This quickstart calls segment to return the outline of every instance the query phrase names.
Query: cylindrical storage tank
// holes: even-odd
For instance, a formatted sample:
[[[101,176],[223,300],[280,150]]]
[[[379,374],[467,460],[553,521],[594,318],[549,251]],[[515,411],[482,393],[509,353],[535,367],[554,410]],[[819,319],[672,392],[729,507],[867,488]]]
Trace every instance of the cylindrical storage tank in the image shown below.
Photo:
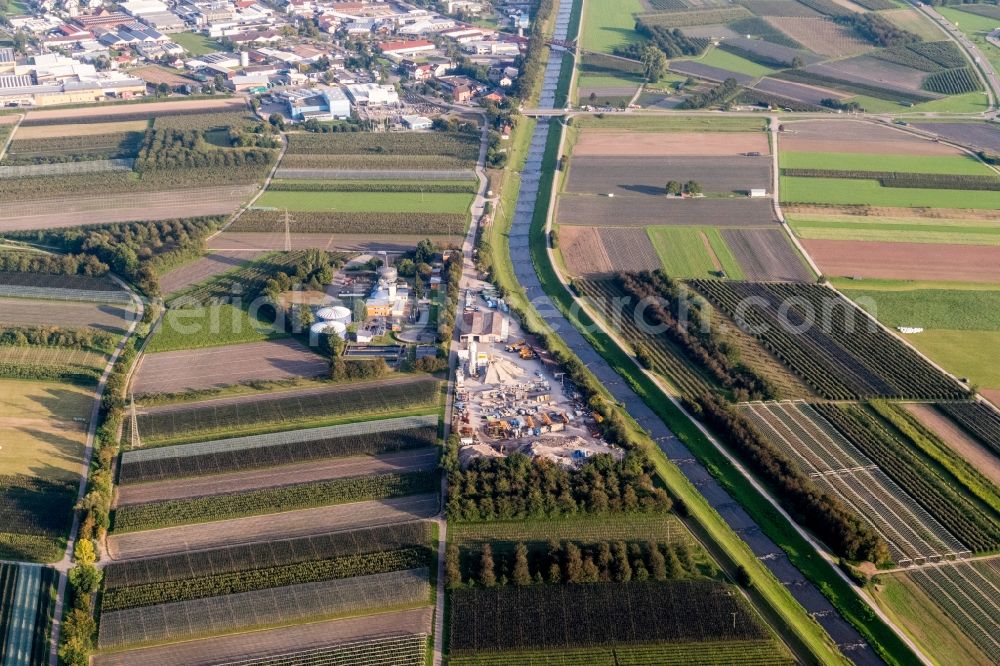
[[[342,339],[346,339],[346,331],[347,327],[344,323],[336,321],[321,321],[313,324],[310,329],[311,334],[315,336],[326,334],[334,334]]]
[[[349,308],[338,305],[336,306],[328,306],[320,308],[316,312],[316,318],[327,321],[336,321],[348,324],[351,322],[352,312]]]
[[[240,53],[240,64],[243,68],[249,66],[249,53],[245,51]]]
[[[398,278],[398,274],[397,269],[393,266],[386,266],[379,269],[379,277],[388,282],[395,282]]]

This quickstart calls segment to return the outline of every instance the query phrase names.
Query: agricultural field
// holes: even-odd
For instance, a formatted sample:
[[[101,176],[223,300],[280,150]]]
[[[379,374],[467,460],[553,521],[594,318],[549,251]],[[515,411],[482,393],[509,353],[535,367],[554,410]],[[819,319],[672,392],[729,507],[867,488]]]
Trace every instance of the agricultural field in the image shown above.
[[[333,192],[273,191],[269,190],[258,201],[257,205],[284,210],[309,212],[334,211],[348,213],[379,211],[395,213],[442,213],[463,214],[472,203],[472,194],[448,194],[413,192],[405,193],[361,192]]]
[[[224,434],[231,437],[323,425],[362,420],[359,416],[390,415],[415,415],[436,411],[439,401],[439,381],[429,376],[414,376],[290,391],[215,399],[195,403],[142,408],[138,414],[139,433],[144,445],[200,441]]]
[[[905,409],[922,425],[978,470],[993,483],[1000,486],[1000,456],[988,437],[983,437],[983,431],[989,428],[991,420],[995,423],[1000,422],[1000,415],[985,404],[984,403],[942,403],[936,406],[924,403],[913,403],[905,405]],[[970,422],[966,414],[976,414],[978,418]]]
[[[594,0],[586,3],[584,15],[582,19],[581,40],[582,48],[591,51],[611,53],[615,47],[624,46],[639,41],[639,36],[635,31],[635,14],[643,12],[645,8],[640,0]]]
[[[91,328],[102,331],[113,332],[123,332],[135,316],[129,308],[118,305],[78,302],[73,302],[0,297],[0,324],[7,325],[38,326],[66,326],[80,328]]]
[[[43,666],[49,663],[49,638],[53,619],[58,573],[52,568],[28,564],[0,564],[0,660],[6,663],[28,666]]]
[[[751,188],[769,188],[771,179],[771,160],[768,156],[746,157],[739,161],[731,157],[680,157],[650,158],[638,156],[606,157],[575,156],[570,165],[565,192],[601,194],[612,193],[618,196],[633,194],[663,194],[665,184],[672,179],[681,182],[693,180],[699,183],[706,194],[747,194]]]
[[[997,19],[979,15],[954,7],[948,6],[935,9],[940,15],[959,28],[978,48],[987,60],[993,65],[994,69],[1000,67],[1000,49],[987,40],[986,36],[997,27]]]
[[[200,307],[170,309],[166,312],[159,328],[155,333],[147,349],[148,353],[171,352],[181,350],[200,349],[258,342],[284,338],[288,336],[260,314],[254,319],[247,310],[228,304],[219,304]],[[191,369],[197,373],[197,368]]]
[[[873,46],[855,35],[849,28],[837,24],[827,17],[806,18],[790,17],[768,17],[767,21],[788,38],[806,46],[812,51],[820,55],[837,58],[854,55],[872,50]]]
[[[713,220],[725,220],[727,224],[743,227],[769,226],[775,224],[772,206],[769,199],[730,198],[696,198],[690,199],[668,198],[664,195],[650,195],[636,194],[611,198],[605,196],[564,194],[558,200],[558,219],[565,224],[600,227],[638,227],[680,225],[684,226],[697,225]]]
[[[671,276],[700,278],[724,276],[734,279],[740,279],[744,277],[741,269],[719,230],[713,227],[649,227],[648,232],[666,273]]]
[[[321,169],[326,168],[365,170],[390,169],[468,169],[473,167],[479,157],[480,137],[477,132],[442,132],[394,134],[353,132],[320,134],[304,132],[288,134],[288,148],[281,165],[282,169],[297,168]]]
[[[197,284],[204,282],[221,274],[233,271],[260,257],[262,251],[248,251],[212,252],[193,262],[177,267],[161,276],[159,281],[161,290],[164,294],[171,295]]]
[[[223,51],[225,47],[217,41],[203,34],[191,32],[183,32],[175,34],[172,38],[173,41],[182,47],[192,56],[199,56],[218,51]]]
[[[329,373],[329,360],[295,340],[271,340],[238,344],[226,344],[222,346],[150,353],[143,358],[132,389],[138,394],[168,394],[222,387],[257,381],[285,380],[298,377],[319,377]]]
[[[976,149],[994,152],[1000,152],[1000,131],[990,123],[974,122],[942,122],[926,123],[918,122],[913,125],[924,131],[931,132],[944,139],[966,145]]]
[[[0,418],[0,477],[4,480],[0,501],[0,559],[53,561],[60,558],[68,532],[82,467],[87,425],[95,400],[92,389],[76,385],[32,380],[0,379],[3,409]]]

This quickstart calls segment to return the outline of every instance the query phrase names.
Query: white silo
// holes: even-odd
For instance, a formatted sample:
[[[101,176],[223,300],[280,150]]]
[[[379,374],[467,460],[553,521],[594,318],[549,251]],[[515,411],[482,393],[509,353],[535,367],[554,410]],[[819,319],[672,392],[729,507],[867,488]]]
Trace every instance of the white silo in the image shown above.
[[[316,311],[316,317],[321,320],[328,321],[335,321],[347,324],[351,323],[352,313],[350,309],[339,305],[327,306],[320,308]]]
[[[311,337],[326,334],[334,334],[342,339],[346,339],[346,331],[347,327],[344,323],[336,321],[320,321],[313,324],[310,328]]]

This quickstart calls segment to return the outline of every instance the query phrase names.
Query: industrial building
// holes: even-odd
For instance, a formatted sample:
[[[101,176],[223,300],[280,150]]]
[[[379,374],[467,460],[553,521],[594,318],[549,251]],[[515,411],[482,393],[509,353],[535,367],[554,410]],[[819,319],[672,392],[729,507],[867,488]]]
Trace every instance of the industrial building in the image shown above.
[[[397,268],[390,266],[384,266],[377,271],[379,276],[366,303],[366,317],[402,317],[405,313],[405,308],[409,295],[408,287],[401,288],[397,285],[398,279]]]
[[[358,106],[373,107],[398,106],[400,102],[396,89],[390,85],[383,85],[372,83],[360,83],[345,86],[346,92],[352,103]]]

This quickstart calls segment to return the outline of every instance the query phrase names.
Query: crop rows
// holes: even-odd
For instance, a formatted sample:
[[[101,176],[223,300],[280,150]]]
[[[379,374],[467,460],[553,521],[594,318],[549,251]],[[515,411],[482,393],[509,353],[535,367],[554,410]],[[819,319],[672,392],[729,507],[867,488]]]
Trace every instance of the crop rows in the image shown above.
[[[357,133],[295,133],[288,135],[288,146],[287,155],[312,154],[317,155],[402,156],[409,155],[418,156],[431,155],[450,156],[474,164],[478,159],[480,148],[480,138],[478,133],[444,132],[422,133]]]
[[[376,500],[434,491],[439,479],[437,471],[397,473],[352,477],[273,488],[267,488],[246,492],[124,506],[117,509],[114,516],[114,532],[119,533],[147,530],[179,525],[213,521],[344,503]]]
[[[102,613],[98,643],[101,650],[145,643],[161,642],[202,635],[213,635],[284,623],[299,622],[331,616],[425,601],[428,596],[428,572],[427,568],[328,581],[316,582],[222,596]]]
[[[898,5],[890,0],[856,0],[856,4],[860,5],[865,8],[872,11],[886,10],[893,9],[897,9]]]
[[[123,113],[91,114],[81,115],[73,118],[61,117],[38,117],[32,118],[30,113],[21,123],[20,127],[31,127],[61,125],[84,124],[123,122],[139,120],[148,120],[151,112],[142,110],[141,105],[135,111]],[[157,119],[161,120],[166,117],[173,117],[189,115],[205,115],[205,110],[198,108],[189,108],[187,109],[175,109],[156,115]]]
[[[922,85],[924,89],[934,92],[950,95],[967,93],[979,91],[982,87],[976,74],[970,67],[960,67],[931,74],[925,79]]]
[[[741,597],[722,584],[713,581],[686,580],[665,582],[638,582],[458,589],[453,592],[451,602],[450,646],[456,655],[536,649],[715,640],[750,640],[767,638],[768,632],[750,612]],[[631,622],[609,622],[608,618],[630,618]]]
[[[613,74],[622,72],[630,74],[638,74],[642,73],[642,66],[641,62],[631,60],[620,57],[613,57],[605,54],[591,53],[587,53],[581,56],[580,72],[595,74],[609,73]]]
[[[429,547],[422,546],[385,551],[380,551],[314,560],[279,566],[226,573],[216,575],[106,590],[102,598],[102,612],[111,611],[253,591],[297,584],[371,575],[430,566],[431,555]]]
[[[876,50],[871,56],[885,61],[894,63],[920,70],[926,72],[937,72],[944,69],[941,65],[921,54],[914,51],[907,45],[901,45],[889,48]]]
[[[145,559],[111,562],[104,568],[104,587],[105,591],[132,586],[137,586],[275,567],[316,560],[426,545],[430,541],[429,524],[422,522],[410,522],[280,540],[229,546],[206,551],[185,552]]]
[[[198,130],[207,130],[215,128],[242,128],[254,123],[260,122],[250,111],[216,111],[207,113],[174,114],[158,116],[154,120],[153,127],[157,129]]]
[[[1000,191],[1000,179],[995,176],[892,172],[852,170],[836,170],[801,168],[783,168],[781,172],[783,176],[802,177],[878,180],[883,187],[922,189],[946,189]]]
[[[16,272],[0,271],[0,285],[6,285],[22,287],[51,288],[71,290],[94,291],[102,291],[124,293],[120,286],[108,277],[96,277],[81,275],[62,275],[42,273]]]
[[[834,17],[849,15],[851,11],[838,4],[832,0],[796,0],[800,3],[818,12],[827,16]]]
[[[625,311],[625,303],[614,299],[628,297],[612,278],[608,280],[573,280],[574,287],[580,290],[585,297],[589,298],[608,323],[620,332],[631,345],[642,345],[647,351],[652,362],[651,368],[665,377],[683,394],[693,396],[718,389],[688,361],[684,352],[663,335],[654,336],[640,330],[633,313]],[[622,303],[617,311],[611,310],[613,303]]]
[[[658,26],[670,28],[717,24],[723,23],[752,16],[746,8],[739,6],[677,12],[648,13],[636,15],[637,20],[648,26]]]
[[[860,407],[842,408],[828,404],[817,404],[812,407],[845,437],[876,463],[883,471],[916,500],[965,545],[975,552],[987,552],[1000,548],[1000,523],[982,508],[960,494],[914,452],[913,447],[895,437]]]
[[[71,136],[17,140],[12,142],[7,154],[2,161],[3,165],[17,166],[36,164],[49,164],[98,160],[105,160],[135,157],[143,137],[142,132],[124,132],[104,135]]]
[[[899,102],[918,103],[932,101],[935,97],[911,91],[885,88],[828,76],[814,72],[798,69],[789,69],[771,75],[775,78],[811,85],[830,87],[850,93],[870,96],[889,101]]]
[[[63,536],[68,531],[72,508],[75,501],[77,492],[74,484],[68,481],[48,480],[26,475],[0,475],[0,530],[28,535],[47,536]]]
[[[474,165],[466,159],[447,155],[426,154],[422,155],[398,154],[378,154],[356,155],[328,154],[286,154],[281,161],[282,169],[339,169],[362,170],[445,170],[468,169]]]
[[[534,521],[491,521],[487,523],[461,523],[449,527],[450,533],[456,543],[468,545],[489,542],[543,542],[568,539],[586,543],[622,541],[633,543],[652,541],[667,544],[694,547],[695,543],[690,534],[674,516],[653,514],[619,514],[612,517],[588,516],[584,518],[570,518],[557,521],[544,520]]]
[[[290,181],[274,180],[268,187],[268,191],[325,192],[362,192],[397,193],[475,193],[478,187],[476,181],[444,182],[403,181],[397,182],[377,182],[355,181],[350,180],[330,182],[316,181]]]
[[[329,212],[295,211],[289,226],[291,233],[388,234],[462,234],[469,217],[463,213],[376,212]],[[229,227],[229,231],[254,232],[284,232],[285,226],[281,215],[275,211],[249,210]]]
[[[423,666],[426,660],[427,634],[403,634],[346,642],[331,646],[266,657],[245,659],[235,662],[229,662],[223,666]]]
[[[960,403],[941,403],[936,406],[954,420],[966,431],[990,449],[1000,457],[1000,415],[995,408],[983,403],[975,402],[962,402]]]
[[[967,62],[961,50],[956,46],[954,42],[945,40],[947,41],[923,42],[914,43],[907,46],[910,50],[939,64],[942,68],[949,69],[966,66]]]
[[[747,104],[766,105],[770,107],[774,107],[787,108],[793,111],[804,112],[810,112],[823,110],[823,107],[813,104],[762,91],[754,88],[744,88],[737,96],[734,101],[739,104]]]
[[[953,399],[966,396],[965,389],[932,366],[915,352],[876,324],[850,302],[822,286],[801,284],[770,284],[695,280],[690,283],[731,317],[738,317],[737,324],[744,328],[748,326],[763,345],[801,377],[821,395],[831,399],[855,399],[867,397],[905,397],[929,399]]]
[[[991,563],[976,563],[921,569],[910,574],[911,579],[931,598],[994,663],[1000,663],[1000,591],[1000,583],[995,568],[990,572]]]
[[[168,409],[138,415],[139,430],[144,440],[173,440],[179,437],[223,433],[244,434],[248,430],[280,423],[286,430],[298,424],[319,421],[329,421],[363,413],[369,418],[382,414],[436,405],[439,398],[439,381],[431,377],[422,377],[414,381],[380,382],[347,386],[320,393],[301,395],[272,395],[253,400],[214,405],[210,403],[196,404],[184,409]]]
[[[696,643],[688,642],[676,644],[664,643],[652,645],[637,645],[542,651],[519,651],[515,653],[492,653],[452,656],[449,660],[450,666],[506,666],[514,661],[520,666],[648,666],[654,664],[671,664],[679,666],[790,666],[796,662],[780,645],[773,641],[713,641]]]
[[[52,619],[55,591],[55,585],[58,581],[58,574],[52,568],[23,564],[0,564],[0,663],[16,666],[42,666],[49,663],[48,631]]]
[[[749,406],[745,411],[752,421],[770,441],[779,446],[790,458],[799,462],[821,487],[835,497],[839,497],[861,518],[871,523],[880,536],[888,542],[893,559],[900,564],[937,558],[967,550],[939,522],[903,491],[835,428],[809,407],[799,408],[786,405]]]
[[[738,34],[743,35],[752,35],[760,38],[765,41],[796,49],[803,49],[803,45],[789,37],[762,18],[761,17],[753,16],[730,23],[728,27]]]
[[[244,447],[200,453],[191,452],[189,447],[199,447],[199,444],[139,450],[123,453],[119,481],[122,485],[175,478],[201,476],[269,467],[326,458],[360,455],[374,455],[433,445],[437,438],[437,416],[429,416],[435,423],[414,427],[394,428],[384,421],[370,422],[372,426],[382,428],[371,432],[342,433],[337,430],[340,426],[286,432],[220,441],[238,442],[243,439]],[[139,455],[148,452],[161,452],[172,455],[152,458]]]

